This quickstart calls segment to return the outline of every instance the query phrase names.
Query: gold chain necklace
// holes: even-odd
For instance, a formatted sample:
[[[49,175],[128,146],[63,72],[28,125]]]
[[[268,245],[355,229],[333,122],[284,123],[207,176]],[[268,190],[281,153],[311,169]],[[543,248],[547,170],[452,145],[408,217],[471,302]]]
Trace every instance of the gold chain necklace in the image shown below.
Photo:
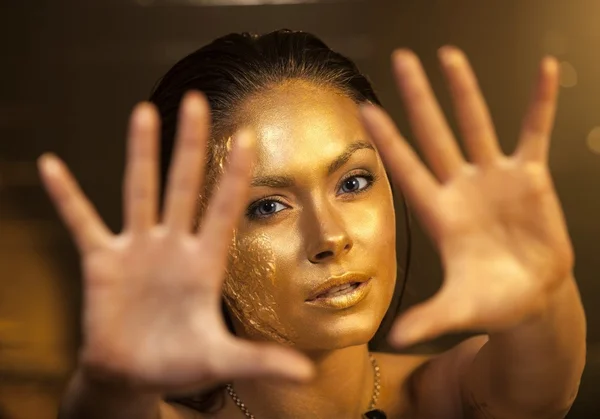
[[[373,368],[374,378],[374,384],[373,391],[370,404],[368,410],[371,411],[375,409],[380,393],[380,369],[378,364],[376,360],[373,355],[369,353],[369,358]],[[234,390],[232,384],[227,384],[226,389],[229,395],[234,402],[246,417],[250,419],[256,419],[254,415],[250,413],[248,409],[242,401]]]

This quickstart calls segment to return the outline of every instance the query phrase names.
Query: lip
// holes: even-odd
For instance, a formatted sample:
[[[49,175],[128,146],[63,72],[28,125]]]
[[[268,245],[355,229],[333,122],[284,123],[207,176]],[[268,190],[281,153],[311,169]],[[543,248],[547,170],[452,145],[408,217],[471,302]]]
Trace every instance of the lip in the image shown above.
[[[366,297],[371,288],[371,277],[365,274],[357,272],[348,272],[342,275],[329,277],[327,281],[313,289],[306,300],[306,303],[317,306],[341,309],[350,307],[356,304]],[[328,297],[324,297],[316,298],[333,288],[353,283],[360,284],[355,288],[342,294],[335,295]]]

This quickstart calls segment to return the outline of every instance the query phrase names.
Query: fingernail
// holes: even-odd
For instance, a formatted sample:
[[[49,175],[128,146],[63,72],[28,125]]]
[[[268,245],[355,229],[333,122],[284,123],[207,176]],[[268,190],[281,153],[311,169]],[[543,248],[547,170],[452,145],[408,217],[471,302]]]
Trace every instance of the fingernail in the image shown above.
[[[404,335],[401,335],[397,333],[390,335],[390,343],[394,346],[398,347],[402,347],[406,346],[406,340]]]
[[[449,46],[443,46],[438,51],[439,58],[442,63],[447,66],[455,66],[459,64],[463,59],[463,55],[461,51],[455,47]]]
[[[202,99],[200,93],[196,91],[190,91],[186,93],[183,103],[186,113],[193,115],[199,113],[201,109],[201,101]]]
[[[153,109],[151,104],[147,102],[143,102],[135,106],[134,112],[134,124],[138,127],[144,126],[151,121],[152,116],[151,114]]]
[[[396,328],[392,330],[390,337],[391,343],[399,347],[406,347],[412,345],[418,338],[418,331],[413,328],[407,328],[404,327],[400,328]]]
[[[559,66],[558,62],[556,58],[552,56],[547,56],[543,58],[542,62],[542,66],[545,71],[550,73],[557,72],[558,72],[559,68]]]
[[[197,101],[195,94],[192,92],[187,92],[184,97],[182,103],[184,112],[188,114],[195,112]]]
[[[52,175],[58,173],[60,170],[60,164],[55,156],[50,153],[46,153],[39,157],[39,164],[43,171],[47,174]]]
[[[299,367],[296,372],[297,372],[297,378],[300,380],[304,381],[308,381],[314,377],[316,373],[314,366],[311,362],[307,361],[304,361]]]
[[[369,102],[364,102],[366,103],[361,103],[359,106],[359,111],[362,113],[371,113],[376,111],[376,106],[373,104]]]
[[[191,91],[187,91],[185,94],[184,100],[190,100],[197,99],[200,97],[200,93],[199,92],[194,90],[189,90]]]
[[[254,132],[250,129],[247,128],[242,130],[237,134],[236,139],[238,146],[244,149],[248,149],[253,148],[253,147],[255,140],[255,136]]]
[[[398,49],[393,52],[393,61],[396,68],[400,70],[404,70],[408,68],[411,64],[415,57],[413,52],[407,49]]]

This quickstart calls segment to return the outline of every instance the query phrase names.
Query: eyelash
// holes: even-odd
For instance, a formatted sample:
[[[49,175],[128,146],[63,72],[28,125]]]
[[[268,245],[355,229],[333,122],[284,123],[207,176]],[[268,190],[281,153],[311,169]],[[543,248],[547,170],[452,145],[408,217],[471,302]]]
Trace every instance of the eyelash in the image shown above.
[[[336,188],[336,196],[345,195],[356,196],[369,190],[378,179],[378,176],[365,170],[360,170],[358,171],[350,172],[339,181]],[[247,209],[246,214],[249,220],[262,220],[267,219],[275,215],[281,211],[267,215],[260,215],[256,214],[257,209],[263,204],[267,202],[272,202],[280,204],[289,208],[289,205],[277,197],[269,196],[260,199],[252,203]],[[367,184],[364,188],[359,190],[339,193],[338,192],[346,181],[353,178],[359,178],[361,177],[367,180]]]
[[[377,176],[365,170],[357,170],[349,173],[340,180],[336,188],[336,191],[339,191],[340,189],[347,180],[354,178],[359,178],[361,177],[367,179],[367,185],[362,189],[354,191],[345,192],[342,194],[347,195],[356,196],[370,189],[377,180]],[[338,195],[342,195],[336,193]]]
[[[267,202],[273,202],[278,203],[286,207],[290,206],[282,200],[272,196],[268,197],[262,198],[253,203],[249,206],[246,212],[246,216],[251,220],[261,220],[269,218],[278,213],[274,213],[267,215],[262,215],[256,214],[257,209],[263,204]]]

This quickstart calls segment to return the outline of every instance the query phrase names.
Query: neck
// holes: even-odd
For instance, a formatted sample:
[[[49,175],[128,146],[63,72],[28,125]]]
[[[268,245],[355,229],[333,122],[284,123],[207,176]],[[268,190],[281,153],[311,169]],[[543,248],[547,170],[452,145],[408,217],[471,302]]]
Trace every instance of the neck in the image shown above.
[[[342,418],[359,418],[368,408],[372,398],[374,379],[373,368],[368,356],[367,344],[333,351],[309,354],[315,364],[317,374],[311,382],[302,384],[289,383],[262,379],[234,382],[235,391],[256,419],[273,418],[292,418],[297,419],[321,417]]]

